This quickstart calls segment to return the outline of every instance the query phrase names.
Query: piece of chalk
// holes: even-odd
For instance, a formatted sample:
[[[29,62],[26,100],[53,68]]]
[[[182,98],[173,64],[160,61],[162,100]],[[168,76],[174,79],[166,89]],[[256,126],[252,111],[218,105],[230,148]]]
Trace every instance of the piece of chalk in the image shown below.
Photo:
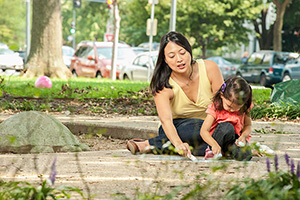
[[[188,158],[193,161],[196,161],[198,159],[196,157],[191,154],[190,157],[188,154]]]
[[[214,159],[221,158],[222,157],[222,153],[221,153],[214,155]]]
[[[238,144],[239,146],[244,147],[245,145],[243,142],[239,141]]]

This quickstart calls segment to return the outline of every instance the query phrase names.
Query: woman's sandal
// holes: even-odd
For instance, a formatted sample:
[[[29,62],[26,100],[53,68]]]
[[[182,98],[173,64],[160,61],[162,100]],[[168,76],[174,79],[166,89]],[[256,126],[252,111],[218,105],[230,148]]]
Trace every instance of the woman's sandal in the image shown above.
[[[127,148],[132,154],[136,154],[136,153],[140,152],[140,148],[139,150],[137,143],[136,145],[136,142],[144,142],[145,140],[137,138],[135,138],[133,139],[128,141],[127,144]]]

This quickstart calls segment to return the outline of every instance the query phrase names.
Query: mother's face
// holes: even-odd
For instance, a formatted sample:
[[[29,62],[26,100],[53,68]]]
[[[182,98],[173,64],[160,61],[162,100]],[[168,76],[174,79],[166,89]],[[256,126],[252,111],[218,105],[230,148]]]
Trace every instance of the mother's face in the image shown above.
[[[169,42],[166,46],[164,50],[165,57],[165,61],[168,65],[174,72],[183,73],[187,71],[190,66],[191,62],[191,56],[189,52],[187,50],[173,42]]]

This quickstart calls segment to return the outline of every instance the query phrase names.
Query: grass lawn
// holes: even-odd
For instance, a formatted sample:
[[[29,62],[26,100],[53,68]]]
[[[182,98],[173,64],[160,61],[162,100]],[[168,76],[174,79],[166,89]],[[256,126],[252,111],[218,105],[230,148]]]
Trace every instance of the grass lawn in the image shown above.
[[[62,106],[63,102],[55,103],[61,105],[56,107],[50,102],[54,99],[61,99],[63,100],[74,99],[80,102],[81,104],[85,104],[88,100],[92,99],[92,102],[85,108],[92,112],[97,113],[106,113],[109,109],[111,113],[130,114],[156,115],[155,107],[151,93],[148,91],[149,83],[145,82],[136,82],[121,80],[113,81],[109,79],[74,78],[69,80],[51,79],[53,84],[51,88],[36,88],[34,84],[36,79],[31,79],[15,76],[0,76],[0,111],[4,111],[10,109],[18,111],[26,110],[57,111],[59,112],[65,109],[69,110],[69,106]],[[274,105],[270,102],[271,88],[253,88],[253,101],[254,107],[251,111],[251,115],[253,119],[270,118],[281,118],[289,120],[300,118],[300,107],[296,105]],[[45,99],[42,102],[38,101],[33,103],[29,102],[27,98],[40,99]],[[19,99],[15,103],[7,99]],[[130,105],[130,111],[127,110]]]

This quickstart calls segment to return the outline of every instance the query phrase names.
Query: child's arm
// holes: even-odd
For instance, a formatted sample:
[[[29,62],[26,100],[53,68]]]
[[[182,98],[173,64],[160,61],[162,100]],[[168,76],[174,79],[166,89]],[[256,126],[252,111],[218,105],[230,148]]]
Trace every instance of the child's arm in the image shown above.
[[[242,131],[241,135],[236,142],[237,146],[239,146],[238,143],[240,141],[244,143],[245,145],[246,143],[246,139],[249,135],[251,132],[251,119],[250,117],[246,115],[245,117],[243,130]]]
[[[204,141],[212,147],[213,154],[218,155],[220,152],[221,154],[221,147],[219,145],[213,138],[209,132],[213,123],[215,120],[213,116],[209,114],[207,114],[207,116],[203,123],[202,128],[201,126],[200,134]]]

